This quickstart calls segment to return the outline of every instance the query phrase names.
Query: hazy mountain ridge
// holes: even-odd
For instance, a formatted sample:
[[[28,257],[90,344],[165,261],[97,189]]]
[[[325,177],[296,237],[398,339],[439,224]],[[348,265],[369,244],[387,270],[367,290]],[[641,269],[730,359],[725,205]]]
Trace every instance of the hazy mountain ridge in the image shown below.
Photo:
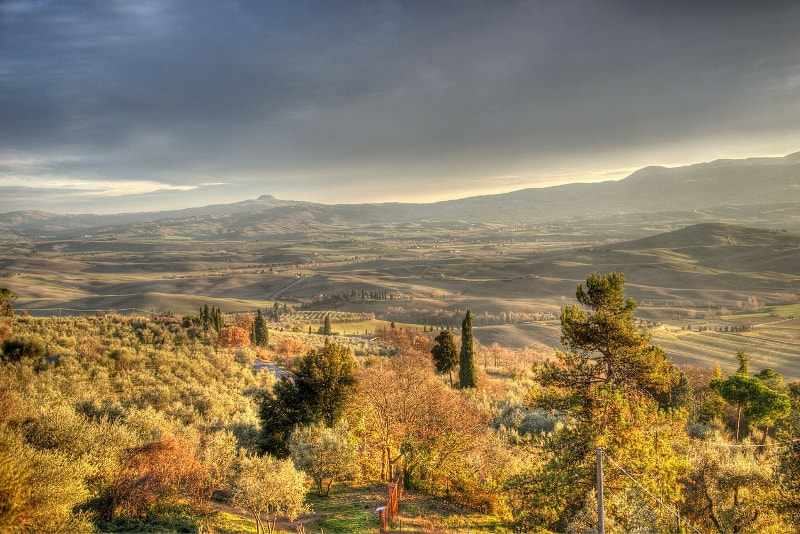
[[[251,237],[263,232],[295,232],[321,225],[347,226],[358,225],[402,224],[423,221],[467,221],[477,223],[551,223],[560,221],[611,218],[641,219],[642,215],[689,224],[717,220],[722,222],[771,225],[800,230],[800,152],[777,158],[756,158],[740,160],[722,160],[676,168],[648,167],[639,170],[622,180],[597,183],[576,183],[543,188],[531,188],[502,194],[486,195],[426,204],[397,203],[341,204],[332,205],[277,199],[269,195],[241,202],[162,212],[103,215],[62,215],[37,211],[0,212],[0,229],[8,240],[34,239],[46,236],[74,235],[79,232],[94,233],[126,225],[142,228],[152,224],[172,228],[175,232],[217,235],[230,234],[231,238]]]

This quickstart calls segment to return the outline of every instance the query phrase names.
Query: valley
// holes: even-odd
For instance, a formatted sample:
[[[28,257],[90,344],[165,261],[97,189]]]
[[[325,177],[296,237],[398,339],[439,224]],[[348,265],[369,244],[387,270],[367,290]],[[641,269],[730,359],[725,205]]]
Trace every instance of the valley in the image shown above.
[[[456,328],[467,308],[477,316],[476,337],[485,346],[495,342],[513,349],[536,348],[544,352],[560,347],[558,316],[563,305],[573,300],[575,288],[592,272],[623,272],[628,293],[637,301],[640,320],[649,322],[656,338],[668,348],[678,362],[709,364],[738,348],[791,376],[800,376],[794,319],[800,288],[800,152],[780,158],[722,160],[677,168],[647,167],[618,182],[566,185],[426,204],[324,204],[277,199],[269,194],[243,202],[166,212],[108,215],[73,215],[32,212],[0,212],[0,283],[18,295],[17,307],[34,316],[104,312],[194,315],[204,304],[230,312],[272,307],[373,313],[377,321],[402,323],[408,328]],[[770,327],[776,317],[785,328]]]
[[[655,337],[679,363],[734,365],[721,360],[743,349],[761,364],[775,367],[788,376],[800,376],[793,307],[800,298],[800,234],[717,223],[696,225],[625,241],[608,238],[594,231],[591,222],[560,226],[523,227],[498,224],[439,223],[421,224],[341,225],[306,227],[301,239],[291,240],[284,235],[247,240],[216,240],[208,236],[138,235],[140,230],[117,230],[105,237],[86,236],[69,239],[40,239],[5,247],[0,282],[20,297],[15,307],[35,316],[104,312],[193,315],[205,304],[231,312],[286,305],[292,309],[336,310],[373,313],[377,320],[395,321],[413,328],[456,327],[467,308],[479,318],[492,317],[476,325],[476,338],[486,346],[494,342],[513,349],[534,348],[544,352],[560,347],[558,317],[561,306],[573,300],[575,288],[591,272],[623,272],[629,293],[638,303],[637,317],[652,323]],[[362,298],[362,292],[382,292],[384,299]],[[782,318],[788,328],[770,328],[774,317]],[[753,327],[745,332],[732,332],[737,324]]]

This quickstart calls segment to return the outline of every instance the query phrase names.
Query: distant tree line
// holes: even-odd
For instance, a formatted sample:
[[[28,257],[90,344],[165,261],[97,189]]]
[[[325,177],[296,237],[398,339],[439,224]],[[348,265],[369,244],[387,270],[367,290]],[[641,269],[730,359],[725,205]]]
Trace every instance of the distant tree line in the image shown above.
[[[427,309],[415,308],[409,309],[397,306],[388,308],[385,312],[377,313],[376,317],[383,320],[414,324],[434,325],[440,330],[455,330],[461,323],[467,310],[461,309]],[[523,312],[507,311],[496,313],[485,312],[472,314],[472,326],[489,326],[526,323],[541,321],[554,321],[558,319],[554,314],[547,312]]]
[[[321,311],[317,310],[313,311],[298,311],[292,318],[297,322],[317,323],[324,320],[325,317],[328,316],[337,323],[343,323],[369,321],[376,318],[375,314],[371,312],[357,312],[335,311]]]
[[[731,326],[727,325],[723,326],[717,326],[717,325],[710,327],[706,325],[701,325],[694,327],[692,325],[688,325],[683,328],[690,331],[695,330],[699,332],[705,332],[711,329],[715,332],[732,333],[737,333],[746,332],[752,330],[752,325],[735,325]]]
[[[322,307],[337,307],[349,302],[385,301],[388,300],[411,300],[411,296],[401,292],[382,290],[354,290],[346,292],[328,295],[319,295],[306,300],[301,306],[301,309],[310,309]]]
[[[225,325],[221,310],[212,306],[210,309],[207,304],[202,308],[200,309],[199,322],[205,332],[211,329],[218,331],[223,329]]]

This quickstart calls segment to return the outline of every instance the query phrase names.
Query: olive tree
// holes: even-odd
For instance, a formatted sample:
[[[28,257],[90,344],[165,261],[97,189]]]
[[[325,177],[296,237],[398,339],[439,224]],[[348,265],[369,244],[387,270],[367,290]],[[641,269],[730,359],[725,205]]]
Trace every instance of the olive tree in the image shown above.
[[[262,456],[247,456],[242,459],[240,472],[234,483],[231,502],[234,506],[247,510],[253,515],[256,525],[256,534],[273,534],[278,517],[284,517],[292,521],[307,510],[305,503],[305,474],[297,470],[290,459],[281,460],[268,455]]]
[[[358,472],[355,460],[355,449],[349,427],[345,421],[341,420],[329,428],[320,423],[316,423],[303,427],[298,427],[293,433],[289,442],[289,448],[293,461],[298,468],[304,471],[314,480],[319,496],[328,496],[333,482],[350,479]]]
[[[719,533],[758,532],[788,532],[792,529],[779,514],[779,499],[781,495],[778,475],[780,455],[760,452],[756,447],[730,447],[717,436],[710,442],[695,442],[689,449],[690,472],[683,482],[684,490],[683,495],[682,514],[704,532],[715,531]]]

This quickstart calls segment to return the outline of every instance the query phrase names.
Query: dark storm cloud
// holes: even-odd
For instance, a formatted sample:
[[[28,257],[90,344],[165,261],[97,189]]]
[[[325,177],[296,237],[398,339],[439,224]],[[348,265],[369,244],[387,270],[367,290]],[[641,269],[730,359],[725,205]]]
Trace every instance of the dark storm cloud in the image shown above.
[[[63,187],[76,198],[90,190],[130,195],[193,186],[182,202],[196,203],[206,183],[225,182],[232,199],[271,193],[284,198],[341,201],[414,199],[408,192],[424,184],[440,197],[457,197],[492,188],[512,189],[597,176],[610,169],[719,154],[726,157],[795,151],[800,143],[800,6],[793,2],[405,2],[116,1],[64,2],[9,0],[0,6],[0,195],[18,187]],[[115,193],[113,183],[128,184]]]

